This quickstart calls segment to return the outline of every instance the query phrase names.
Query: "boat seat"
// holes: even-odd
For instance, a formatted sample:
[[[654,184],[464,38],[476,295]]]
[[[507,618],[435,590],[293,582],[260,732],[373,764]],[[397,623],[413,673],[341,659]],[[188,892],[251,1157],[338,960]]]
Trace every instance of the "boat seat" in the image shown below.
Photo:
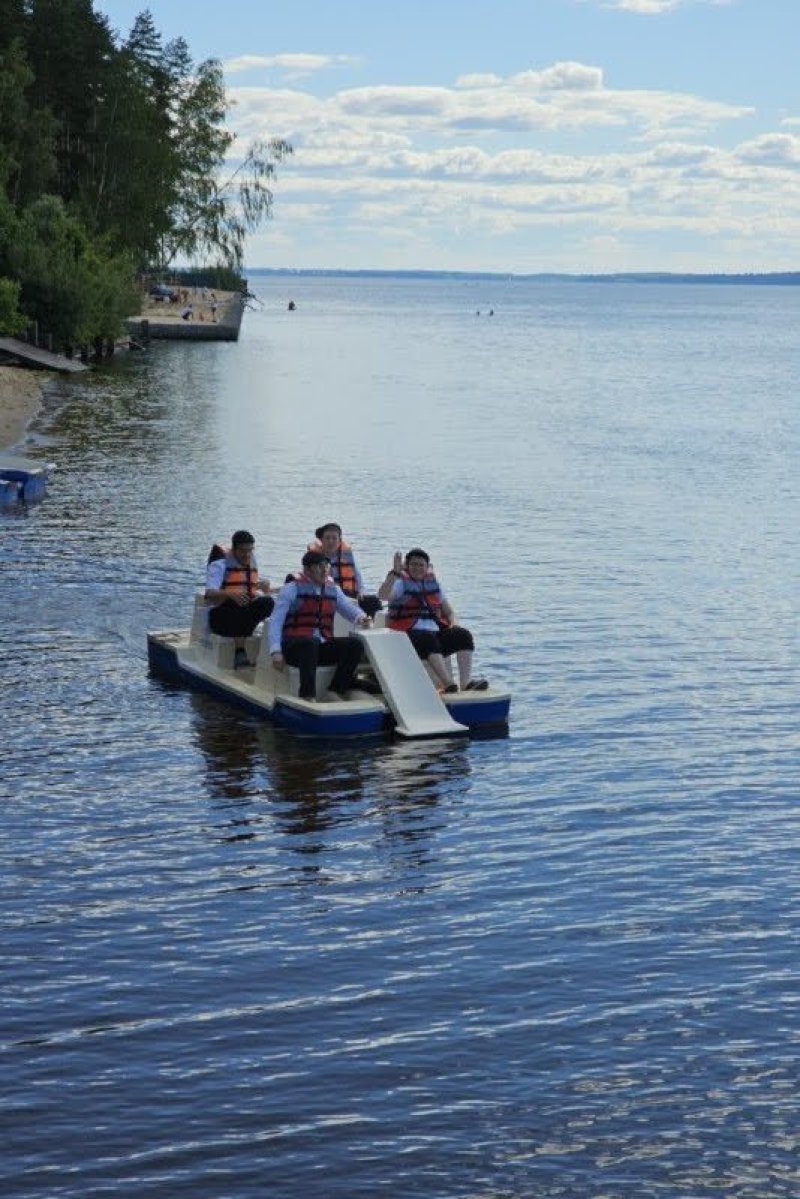
[[[206,643],[210,659],[214,666],[224,670],[232,670],[234,662],[235,643],[234,639],[220,636],[209,632]]]
[[[207,618],[208,606],[202,592],[195,595],[190,635],[190,643],[194,644],[203,641],[206,637],[208,633],[208,622]]]
[[[336,670],[336,666],[319,666],[316,672],[316,696],[319,700],[327,693]],[[296,697],[299,695],[299,669],[289,666],[287,670],[289,685],[289,694]]]
[[[254,683],[256,687],[271,692],[276,696],[284,695],[299,696],[299,672],[297,668],[288,666],[282,671],[276,670],[272,664],[269,648],[269,621],[265,621],[262,637],[252,639],[259,643]],[[329,688],[336,668],[331,667],[318,667],[316,674],[317,698],[323,697]]]
[[[233,669],[236,639],[219,635],[210,631],[208,620],[209,605],[205,600],[204,595],[201,591],[195,597],[189,643],[199,648],[215,667],[226,670]],[[248,658],[253,662],[257,662],[260,656],[262,639],[260,635],[255,634],[245,639],[244,645]],[[267,636],[268,620],[263,624],[265,641]]]

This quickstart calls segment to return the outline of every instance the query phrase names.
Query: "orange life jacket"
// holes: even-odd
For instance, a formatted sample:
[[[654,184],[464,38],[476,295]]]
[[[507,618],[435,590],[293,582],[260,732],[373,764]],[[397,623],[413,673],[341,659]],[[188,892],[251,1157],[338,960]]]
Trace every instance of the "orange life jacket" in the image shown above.
[[[258,580],[258,568],[254,565],[243,566],[233,554],[232,550],[228,550],[225,554],[225,567],[221,589],[227,591],[246,594],[251,600],[256,594],[256,584]]]
[[[358,598],[358,588],[354,556],[351,546],[345,540],[340,540],[339,551],[330,560],[330,572],[335,582],[346,595],[352,598]],[[308,544],[308,549],[319,552],[324,553],[321,542],[316,541]]]
[[[321,589],[304,573],[295,576],[296,595],[286,616],[282,635],[290,637],[313,637],[318,630],[324,640],[332,640],[334,614],[336,610],[336,586],[329,577]]]
[[[440,585],[434,574],[429,570],[421,581],[413,580],[405,570],[399,578],[403,585],[403,592],[398,598],[390,600],[387,617],[388,628],[404,631],[411,629],[418,619],[432,619],[440,628],[447,627],[449,623],[442,611],[442,595]]]

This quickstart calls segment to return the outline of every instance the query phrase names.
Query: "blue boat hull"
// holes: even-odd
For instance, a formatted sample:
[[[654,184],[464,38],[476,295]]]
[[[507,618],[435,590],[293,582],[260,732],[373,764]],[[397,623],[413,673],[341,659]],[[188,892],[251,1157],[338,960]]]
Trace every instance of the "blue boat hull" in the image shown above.
[[[157,676],[215,697],[268,720],[275,725],[289,729],[299,734],[326,737],[383,735],[391,725],[387,714],[381,711],[346,714],[327,711],[323,704],[313,712],[301,711],[278,698],[272,705],[255,701],[221,685],[213,679],[185,668],[181,663],[175,650],[152,637],[148,637],[148,660],[150,671]]]

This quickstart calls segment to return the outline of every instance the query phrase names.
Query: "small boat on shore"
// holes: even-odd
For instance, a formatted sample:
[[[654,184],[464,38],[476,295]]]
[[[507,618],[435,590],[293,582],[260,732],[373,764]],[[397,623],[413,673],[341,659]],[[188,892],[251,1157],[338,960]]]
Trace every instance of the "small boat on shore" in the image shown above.
[[[0,453],[0,505],[26,504],[41,499],[45,493],[50,471],[54,469],[53,464],[46,464],[24,457]]]
[[[183,631],[156,631],[147,634],[149,669],[154,675],[203,691],[260,715],[277,725],[300,734],[327,737],[384,735],[395,733],[407,738],[453,737],[494,734],[504,735],[507,731],[511,694],[495,688],[440,695],[405,634],[379,627],[350,632],[363,642],[365,659],[356,680],[356,686],[342,701],[324,701],[335,668],[321,666],[317,671],[317,701],[298,697],[298,674],[292,667],[277,672],[268,653],[268,621],[264,623],[262,633],[247,639],[246,650],[250,667],[234,668],[234,639],[217,636],[208,630],[205,602],[198,596],[191,628]]]

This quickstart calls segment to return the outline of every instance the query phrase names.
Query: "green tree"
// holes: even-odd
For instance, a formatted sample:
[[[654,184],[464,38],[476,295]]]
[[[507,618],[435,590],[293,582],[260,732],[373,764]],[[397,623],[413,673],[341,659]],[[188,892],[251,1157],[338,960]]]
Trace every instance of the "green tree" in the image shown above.
[[[25,38],[28,26],[26,0],[0,0],[0,50],[5,49],[14,42]]]
[[[24,332],[27,324],[26,319],[19,309],[19,301],[20,285],[16,281],[6,278],[0,277],[0,335],[11,336]]]
[[[134,47],[125,46],[115,61],[105,102],[98,115],[98,152],[93,173],[87,182],[82,210],[90,229],[111,235],[117,245],[129,248],[139,265],[143,266],[157,257],[160,240],[168,226],[172,191],[170,181],[176,172],[169,111],[158,97],[164,90],[163,78],[155,79],[146,60],[140,60]]]
[[[97,167],[97,130],[100,113],[105,103],[116,53],[112,36],[106,19],[94,12],[92,0],[30,0],[30,25],[26,43],[28,59],[36,77],[35,100],[37,109],[50,111],[59,123],[55,146],[57,166],[57,192],[66,202],[79,204],[84,198],[88,182],[94,179]]]
[[[17,239],[7,252],[11,275],[21,284],[21,306],[28,316],[38,322],[41,329],[50,333],[58,346],[89,343],[99,336],[112,336],[118,332],[123,318],[137,310],[138,300],[131,283],[131,264],[127,255],[115,254],[102,244],[92,242],[80,221],[69,214],[60,198],[47,195],[34,202],[19,218]]]
[[[271,184],[275,177],[277,164],[293,152],[289,143],[281,139],[253,142],[240,162],[224,179],[219,180],[218,173],[223,167],[226,152],[235,140],[232,134],[221,134],[212,123],[206,128],[199,122],[182,128],[193,128],[194,132],[183,144],[186,150],[179,194],[171,215],[170,227],[162,242],[162,264],[167,265],[179,256],[194,260],[209,255],[234,271],[241,270],[246,236],[272,215],[273,195]]]
[[[14,40],[0,50],[0,149],[0,183],[4,183],[13,203],[23,205],[46,189],[55,175],[55,162],[54,147],[57,123],[47,109],[37,109],[30,103],[29,92],[33,89],[34,74],[27,61],[21,40]]]
[[[0,0],[0,277],[19,284],[18,308],[63,342],[118,331],[110,326],[130,309],[130,270],[205,257],[232,271],[241,268],[245,238],[271,213],[275,167],[292,149],[281,140],[252,144],[224,174],[235,148],[233,136],[225,125],[227,103],[220,64],[212,59],[195,66],[184,38],[164,44],[148,10],[138,15],[126,40],[117,42],[105,18],[94,11],[93,0]],[[3,303],[7,315],[17,301],[6,286]]]

